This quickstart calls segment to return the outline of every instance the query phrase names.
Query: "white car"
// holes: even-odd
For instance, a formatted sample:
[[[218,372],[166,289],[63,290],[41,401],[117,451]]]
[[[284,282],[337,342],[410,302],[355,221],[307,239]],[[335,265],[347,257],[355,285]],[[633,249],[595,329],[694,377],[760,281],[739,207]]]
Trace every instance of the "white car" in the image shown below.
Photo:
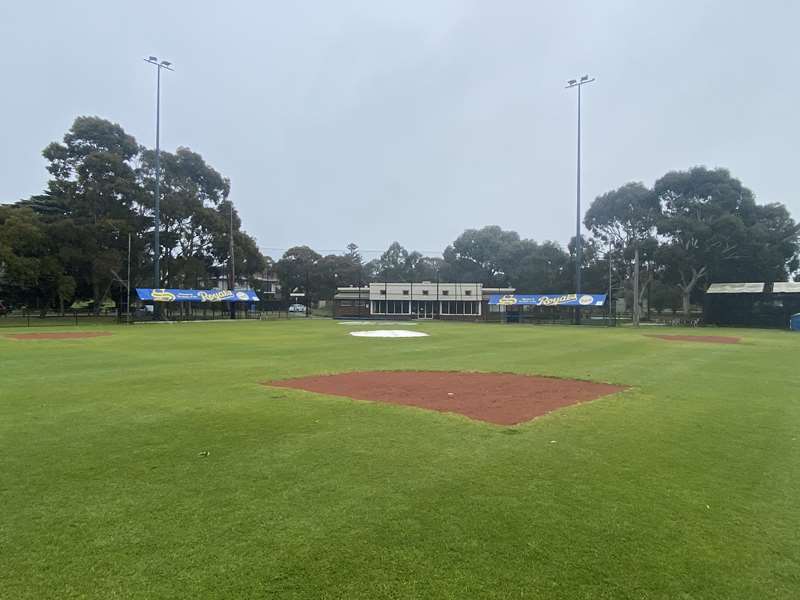
[[[293,304],[288,307],[288,312],[295,312],[304,313],[306,312],[306,308],[304,305],[300,304]]]

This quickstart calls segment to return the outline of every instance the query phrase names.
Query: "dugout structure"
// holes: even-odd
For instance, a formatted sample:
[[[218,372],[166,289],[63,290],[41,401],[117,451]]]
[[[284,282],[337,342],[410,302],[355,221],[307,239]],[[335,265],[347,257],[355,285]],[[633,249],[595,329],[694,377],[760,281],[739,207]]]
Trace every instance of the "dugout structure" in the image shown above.
[[[562,294],[492,294],[488,300],[488,320],[509,323],[548,324],[571,324],[575,322],[575,312],[579,307],[582,317],[582,324],[612,326],[616,323],[615,316],[610,312],[607,294],[584,294],[564,293]]]
[[[712,283],[705,294],[703,318],[704,323],[712,325],[787,329],[793,314],[800,312],[800,282],[750,283]]]
[[[248,318],[256,313],[257,304],[260,300],[256,293],[251,289],[229,290],[212,289],[208,290],[135,288],[140,302],[155,305],[157,302],[160,307],[161,317],[170,320],[205,320],[209,318],[209,310],[211,319],[220,318]],[[142,315],[134,313],[135,320],[141,320],[143,316],[153,317],[156,310]]]

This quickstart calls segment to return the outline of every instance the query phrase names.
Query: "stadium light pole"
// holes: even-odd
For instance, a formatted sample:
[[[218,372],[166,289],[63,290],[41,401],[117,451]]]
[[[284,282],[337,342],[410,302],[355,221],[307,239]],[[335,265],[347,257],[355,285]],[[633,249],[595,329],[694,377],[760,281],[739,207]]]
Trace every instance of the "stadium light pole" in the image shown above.
[[[590,78],[589,75],[584,75],[577,79],[568,80],[566,89],[577,88],[577,179],[576,202],[577,206],[576,219],[576,272],[575,277],[576,291],[576,295],[580,295],[582,286],[581,277],[582,243],[581,238],[581,86],[595,81],[595,78]],[[575,314],[575,324],[580,324],[580,305],[576,303]]]
[[[170,71],[174,71],[171,62],[163,60],[161,62],[156,56],[150,56],[144,61],[156,66],[157,78],[156,121],[155,175],[154,212],[154,275],[153,288],[160,288],[160,174],[160,78],[162,69],[166,69]]]

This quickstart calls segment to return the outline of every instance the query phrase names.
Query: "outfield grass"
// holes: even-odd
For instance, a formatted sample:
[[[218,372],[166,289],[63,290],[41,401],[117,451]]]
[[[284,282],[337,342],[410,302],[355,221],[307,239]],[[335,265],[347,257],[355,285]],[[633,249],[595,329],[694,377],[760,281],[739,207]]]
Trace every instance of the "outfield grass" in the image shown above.
[[[432,337],[382,340],[350,338],[347,328],[329,320],[105,327],[115,336],[82,340],[25,342],[0,339],[0,598],[348,598],[790,599],[800,595],[800,336],[786,332],[710,331],[745,338],[739,346],[665,342],[628,329],[428,323],[415,326]],[[355,401],[259,385],[266,379],[363,369],[428,369],[501,371],[573,377],[632,385],[628,392],[560,410],[521,426],[507,428],[414,408]]]

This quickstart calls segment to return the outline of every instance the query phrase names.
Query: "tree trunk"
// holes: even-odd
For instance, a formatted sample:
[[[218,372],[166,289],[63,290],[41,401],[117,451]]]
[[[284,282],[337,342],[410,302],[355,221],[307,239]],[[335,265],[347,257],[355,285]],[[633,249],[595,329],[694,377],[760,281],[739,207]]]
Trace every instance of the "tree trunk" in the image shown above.
[[[699,270],[692,268],[692,276],[688,283],[682,286],[681,285],[682,299],[682,305],[684,317],[688,320],[690,317],[690,297],[693,290],[700,278],[704,276],[706,272],[706,267],[703,267]]]
[[[692,289],[688,287],[684,287],[686,288],[682,288],[682,307],[683,313],[685,318],[688,319],[690,315],[690,297]]]
[[[99,285],[95,275],[92,279],[93,301],[93,305],[92,310],[95,316],[99,315],[101,306],[101,301]]]
[[[641,307],[646,296],[647,295],[653,280],[653,276],[652,271],[648,270],[648,276],[644,283],[644,285],[640,287],[638,299],[638,304],[640,308],[640,314],[641,312]],[[648,313],[647,317],[649,321],[650,315],[649,313],[650,309],[650,303],[648,299]]]
[[[635,249],[634,262],[633,285],[633,300],[634,304],[633,309],[633,323],[634,327],[639,327],[640,323],[640,310],[639,285],[639,261],[640,263],[639,249],[638,244]]]

